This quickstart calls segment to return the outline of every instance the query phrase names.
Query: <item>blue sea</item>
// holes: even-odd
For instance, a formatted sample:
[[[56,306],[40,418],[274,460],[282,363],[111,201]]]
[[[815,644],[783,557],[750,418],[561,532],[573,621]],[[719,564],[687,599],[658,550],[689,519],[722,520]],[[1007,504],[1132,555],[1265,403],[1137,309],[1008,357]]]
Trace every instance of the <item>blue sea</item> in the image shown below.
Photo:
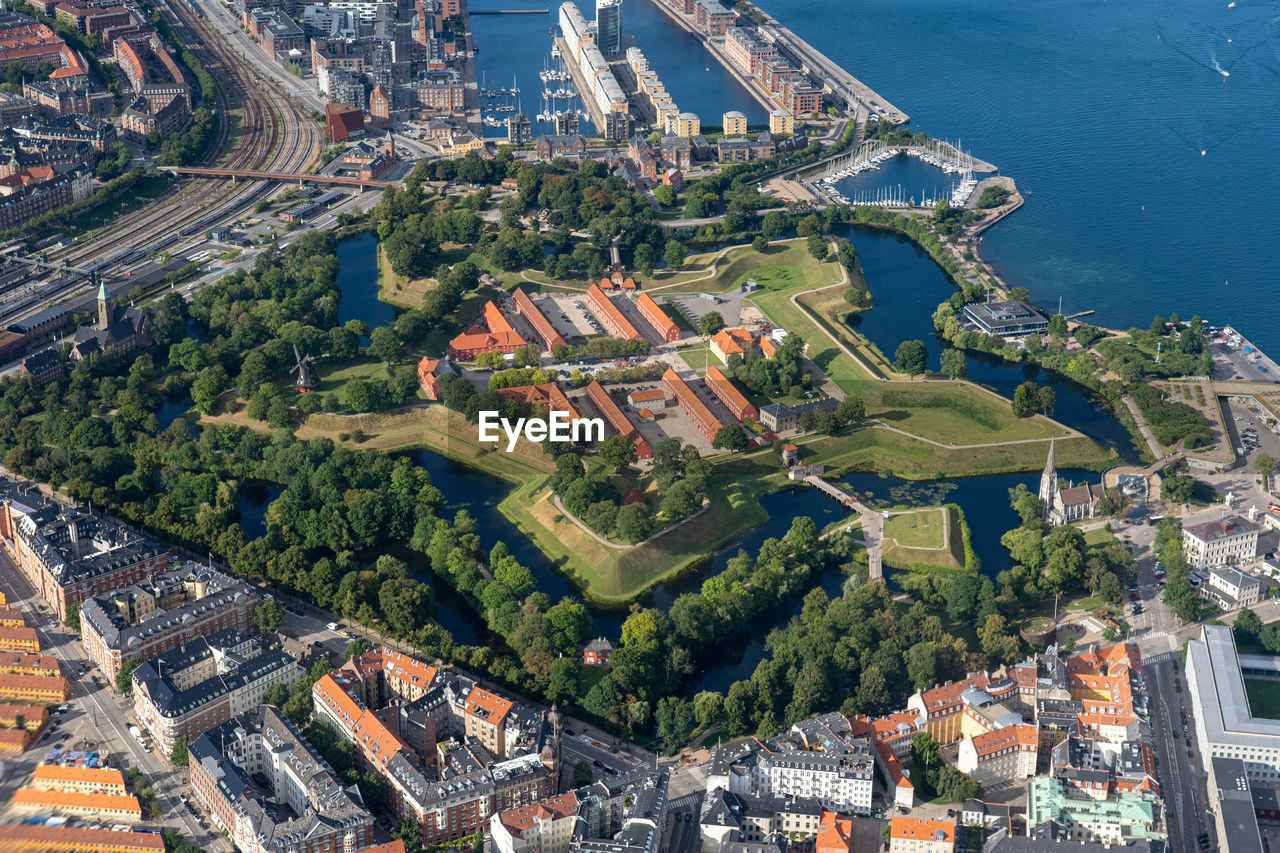
[[[1216,0],[1044,0],[1038,3],[953,0],[757,0],[762,7],[911,116],[914,129],[955,141],[1016,179],[1028,203],[986,235],[983,254],[1011,284],[1029,286],[1036,301],[1071,312],[1096,308],[1095,321],[1113,326],[1147,325],[1155,313],[1201,314],[1215,323],[1232,323],[1266,350],[1280,351],[1280,293],[1270,270],[1280,245],[1272,213],[1280,191],[1280,1]],[[714,124],[725,109],[741,109],[758,122],[764,111],[650,0],[626,0],[623,22],[679,104]],[[546,51],[549,16],[476,16],[472,21],[481,45],[480,66],[493,79],[509,80],[514,70],[532,92]],[[910,173],[896,177],[882,177],[916,195],[951,185],[948,177]],[[580,4],[589,18],[594,4]]]

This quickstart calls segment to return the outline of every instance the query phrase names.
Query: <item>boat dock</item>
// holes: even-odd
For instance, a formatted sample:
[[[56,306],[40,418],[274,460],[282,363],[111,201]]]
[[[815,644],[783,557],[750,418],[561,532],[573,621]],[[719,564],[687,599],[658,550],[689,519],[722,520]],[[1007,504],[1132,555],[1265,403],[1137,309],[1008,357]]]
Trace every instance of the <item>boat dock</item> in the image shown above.
[[[554,41],[556,47],[562,57],[569,57],[562,63],[568,71],[593,124],[596,128],[598,135],[604,136],[606,125],[603,114],[595,99],[593,91],[584,78],[577,63],[572,60],[572,55],[563,39],[557,35]]]

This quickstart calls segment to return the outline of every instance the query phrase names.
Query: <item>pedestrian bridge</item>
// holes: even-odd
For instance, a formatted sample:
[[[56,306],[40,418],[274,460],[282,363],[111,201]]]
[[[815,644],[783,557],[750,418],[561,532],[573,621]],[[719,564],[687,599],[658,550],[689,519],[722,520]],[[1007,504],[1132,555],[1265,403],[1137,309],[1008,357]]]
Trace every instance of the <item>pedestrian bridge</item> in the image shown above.
[[[209,167],[177,167],[167,166],[162,168],[174,174],[202,177],[260,180],[295,181],[299,183],[315,183],[338,186],[354,186],[381,189],[400,187],[400,183],[395,181],[367,180],[354,177],[236,169]]]

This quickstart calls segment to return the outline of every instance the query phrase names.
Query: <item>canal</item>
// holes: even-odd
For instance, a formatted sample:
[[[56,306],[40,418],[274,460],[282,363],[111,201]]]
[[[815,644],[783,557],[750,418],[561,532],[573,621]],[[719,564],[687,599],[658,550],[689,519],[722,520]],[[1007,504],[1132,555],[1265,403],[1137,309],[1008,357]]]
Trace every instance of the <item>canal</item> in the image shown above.
[[[926,254],[898,234],[852,225],[844,232],[856,244],[875,306],[858,319],[857,328],[890,357],[901,341],[919,337],[929,347],[931,367],[937,364],[942,347],[932,332],[931,314],[954,290],[947,277]],[[845,487],[876,502],[921,506],[950,501],[964,509],[983,574],[992,577],[1012,564],[999,538],[1019,520],[1009,505],[1008,490],[1020,483],[1038,489],[1039,471],[917,484],[872,472],[854,473],[841,481]],[[410,457],[427,472],[446,498],[449,514],[464,509],[475,519],[485,551],[500,541],[534,574],[538,587],[553,603],[566,596],[581,598],[554,565],[498,508],[512,487],[509,483],[427,450],[415,450]],[[653,588],[641,603],[667,610],[680,594],[698,590],[707,577],[724,569],[729,559],[742,551],[753,556],[766,539],[783,537],[796,517],[811,516],[820,529],[844,516],[842,510],[815,490],[804,488],[767,495],[761,499],[767,521],[715,553],[707,567]],[[1012,365],[992,358],[970,357],[970,378],[1010,395],[1018,382],[1031,379],[1052,384],[1057,393],[1056,418],[1133,459],[1127,432],[1080,387],[1030,365]],[[370,233],[339,243],[340,320],[363,319],[372,327],[394,321],[395,309],[377,299],[376,240]],[[733,681],[748,677],[765,654],[764,643],[770,629],[784,625],[799,612],[803,596],[796,596],[759,620],[737,638],[717,648],[713,665],[705,666],[690,689],[725,690]],[[462,643],[484,642],[489,636],[483,620],[451,589],[437,579],[416,555],[402,553],[420,578],[432,585],[440,606],[438,620]],[[279,493],[278,486],[243,491],[240,508],[246,535],[251,537],[264,533],[266,508]],[[616,640],[628,611],[589,605],[598,633]],[[845,579],[838,571],[828,571],[817,581],[830,596],[840,595]],[[1090,471],[1060,471],[1062,479],[1095,482],[1099,475]]]

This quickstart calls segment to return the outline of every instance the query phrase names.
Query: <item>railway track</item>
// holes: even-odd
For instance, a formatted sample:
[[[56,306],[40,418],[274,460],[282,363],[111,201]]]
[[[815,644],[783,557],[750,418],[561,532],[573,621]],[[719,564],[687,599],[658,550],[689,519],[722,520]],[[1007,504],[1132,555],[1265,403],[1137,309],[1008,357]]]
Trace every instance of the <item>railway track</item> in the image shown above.
[[[194,9],[181,0],[152,0],[180,40],[189,45],[216,81],[219,136],[210,159],[225,167],[277,171],[309,171],[318,161],[323,141],[320,127],[295,103],[238,56]],[[233,187],[209,181],[191,181],[162,195],[148,207],[127,216],[94,235],[90,241],[54,256],[76,266],[107,257],[118,257],[132,250],[166,248],[157,241],[169,244],[196,233],[262,194],[266,182],[249,182]],[[233,126],[238,111],[239,128]]]

